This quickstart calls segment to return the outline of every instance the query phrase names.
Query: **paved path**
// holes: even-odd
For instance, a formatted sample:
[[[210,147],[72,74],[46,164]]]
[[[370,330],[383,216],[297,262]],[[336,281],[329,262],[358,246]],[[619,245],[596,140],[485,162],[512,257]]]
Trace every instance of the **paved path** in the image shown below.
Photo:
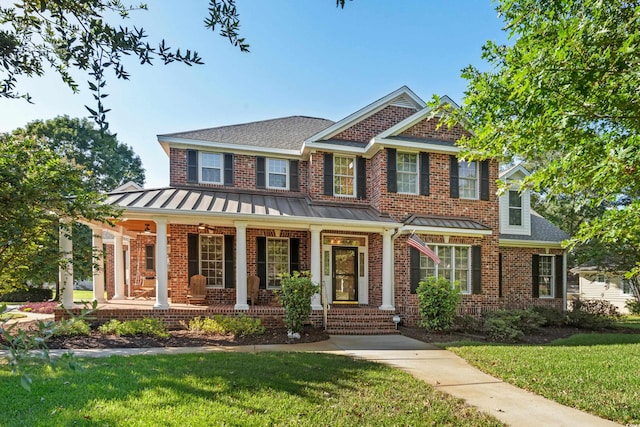
[[[382,336],[333,336],[327,341],[307,344],[285,345],[188,347],[129,349],[98,349],[72,350],[79,357],[95,357],[166,354],[203,353],[219,351],[252,352],[282,351],[289,352],[320,352],[361,358],[386,364],[403,370],[432,385],[437,389],[451,395],[465,400],[470,404],[512,426],[525,427],[582,426],[580,427],[619,426],[617,424],[559,404],[508,384],[481,372],[453,353],[413,339],[399,335],[386,335]],[[59,355],[66,350],[52,350],[51,355]]]

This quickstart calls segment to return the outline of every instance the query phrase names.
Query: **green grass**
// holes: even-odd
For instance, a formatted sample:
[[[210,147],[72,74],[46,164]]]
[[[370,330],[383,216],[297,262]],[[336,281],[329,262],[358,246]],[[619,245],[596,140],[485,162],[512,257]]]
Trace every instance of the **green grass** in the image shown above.
[[[619,326],[627,328],[640,329],[640,315],[626,315],[616,322],[616,325]]]
[[[555,341],[545,346],[494,345],[461,343],[446,346],[451,350],[482,370],[505,381],[561,403],[623,424],[640,424],[640,376],[637,371],[640,364],[640,334],[579,334],[569,338]]]
[[[62,370],[55,371],[43,366],[34,367],[32,373],[33,382],[31,393],[20,387],[19,377],[10,375],[8,368],[0,369],[0,401],[3,407],[1,426],[68,426],[118,425],[135,426],[159,425],[168,426],[232,425],[268,426],[278,425],[329,426],[387,426],[432,425],[496,426],[502,423],[455,399],[434,391],[432,387],[406,373],[380,364],[333,355],[297,353],[212,353],[188,355],[117,357],[81,361],[84,369],[80,371]]]
[[[84,301],[92,301],[93,297],[93,291],[91,290],[74,290],[73,292],[73,296],[74,302],[79,303],[77,302]]]

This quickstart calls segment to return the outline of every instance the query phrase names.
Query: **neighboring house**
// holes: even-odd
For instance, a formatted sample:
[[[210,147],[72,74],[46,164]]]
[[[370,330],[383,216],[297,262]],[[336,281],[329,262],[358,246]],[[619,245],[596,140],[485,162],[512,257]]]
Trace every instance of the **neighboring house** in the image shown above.
[[[130,282],[144,276],[157,276],[156,308],[165,309],[172,303],[185,303],[190,276],[201,273],[207,277],[209,304],[233,305],[236,311],[247,310],[247,277],[260,277],[260,305],[270,306],[274,301],[274,291],[280,287],[278,273],[309,269],[313,280],[323,285],[323,292],[312,299],[313,310],[322,313],[324,301],[331,310],[342,310],[354,318],[365,312],[399,313],[407,324],[415,324],[418,318],[416,287],[427,276],[438,275],[458,284],[463,295],[459,312],[474,314],[503,307],[552,306],[560,308],[565,304],[566,264],[561,241],[569,237],[530,209],[529,192],[519,193],[513,189],[498,197],[498,178],[514,184],[528,173],[519,165],[500,174],[498,161],[461,162],[455,142],[468,133],[462,126],[440,127],[425,102],[405,86],[338,121],[299,116],[161,135],[157,139],[170,160],[170,187],[155,189],[129,189],[110,193],[106,203],[121,207],[124,215],[115,228],[116,279],[107,280],[108,297],[126,297],[124,273],[116,267],[123,264],[122,243],[129,238]],[[407,244],[409,234],[416,232],[442,260],[439,265]]]
[[[628,314],[629,310],[626,307],[626,302],[634,299],[631,282],[625,279],[623,275],[609,272],[605,272],[597,266],[588,264],[583,264],[572,269],[571,272],[579,275],[579,291],[577,296],[581,299],[586,300],[605,300],[616,306],[622,314]]]

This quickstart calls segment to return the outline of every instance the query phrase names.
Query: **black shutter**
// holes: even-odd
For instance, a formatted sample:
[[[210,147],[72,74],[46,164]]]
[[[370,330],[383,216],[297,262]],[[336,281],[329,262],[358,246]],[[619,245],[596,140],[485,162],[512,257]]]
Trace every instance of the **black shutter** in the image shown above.
[[[396,150],[391,148],[387,148],[387,192],[393,193],[397,192],[397,179],[396,172],[397,174],[396,154]]]
[[[187,239],[187,247],[188,255],[187,253],[188,263],[188,276],[189,280],[193,275],[199,274],[199,234],[188,234]]]
[[[324,153],[324,195],[329,196],[333,196],[333,153]]]
[[[458,159],[454,156],[450,156],[450,198],[459,198],[459,180]]]
[[[481,246],[471,246],[471,253],[472,279],[471,277],[472,293],[475,294],[482,294],[481,277]]]
[[[256,238],[257,254],[257,274],[260,278],[260,288],[265,289],[267,281],[266,262],[266,237],[261,236]]]
[[[555,255],[555,288],[556,286],[555,293],[555,298],[563,298],[564,290],[564,285],[563,280],[564,276],[563,261],[563,257],[560,255]]]
[[[498,291],[499,297],[503,297],[503,255],[501,252],[499,255],[499,263],[498,267],[499,273],[499,277],[498,286],[499,284]]]
[[[357,187],[357,198],[362,199],[366,199],[366,159],[360,156],[356,157]]]
[[[539,255],[532,255],[532,298],[539,298]]]
[[[421,152],[419,156],[420,158],[420,194],[426,196],[430,195],[430,160],[429,153]]]
[[[145,269],[147,270],[151,270],[155,271],[155,245],[151,244],[147,244],[145,247]]]
[[[415,294],[421,280],[423,280],[426,278],[421,277],[420,262],[420,252],[416,249],[410,246],[410,293]]]
[[[225,288],[235,288],[236,277],[235,272],[235,266],[234,235],[224,235],[224,259],[225,267],[224,280]]]
[[[290,269],[289,273],[291,274],[295,271],[300,271],[300,239],[296,238],[292,238],[289,240],[290,250]]]
[[[489,200],[489,162],[490,161],[486,160],[479,163],[480,169],[480,200]]]
[[[266,184],[265,173],[265,158],[263,157],[258,156],[257,158],[256,156],[256,188],[265,188]]]
[[[299,160],[289,160],[289,185],[290,191],[299,192]]]
[[[198,183],[198,152],[195,150],[187,150],[187,183]]]
[[[234,171],[233,166],[233,162],[234,158],[232,153],[224,153],[224,186],[234,186],[234,178],[233,173]]]

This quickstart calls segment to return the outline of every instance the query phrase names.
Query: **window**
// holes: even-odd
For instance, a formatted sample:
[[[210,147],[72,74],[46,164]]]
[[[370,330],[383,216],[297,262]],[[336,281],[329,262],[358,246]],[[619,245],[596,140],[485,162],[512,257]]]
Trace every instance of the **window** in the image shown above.
[[[274,189],[288,189],[288,177],[289,161],[282,159],[267,159],[268,168],[267,169],[268,171],[267,188]]]
[[[218,153],[212,153],[200,152],[200,182],[206,183],[223,184],[223,155]]]
[[[554,256],[546,255],[540,255],[539,260],[539,298],[553,298],[554,278]]]
[[[522,198],[519,192],[514,190],[510,190],[508,195],[509,201],[509,226],[522,226]]]
[[[279,274],[289,272],[289,239],[272,238],[268,238],[267,241],[267,289],[280,288],[280,281]]]
[[[470,247],[464,246],[441,246],[432,246],[433,251],[437,254],[441,261],[441,264],[435,264],[433,260],[420,253],[420,277],[441,277],[458,286],[462,294],[467,294],[471,293],[470,272],[471,271],[470,264],[471,260],[470,253]]]
[[[635,286],[632,279],[627,279],[623,277],[621,279],[621,286],[622,292],[623,294],[632,295],[634,294],[634,286]]]
[[[462,161],[458,163],[458,169],[459,197],[469,199],[478,199],[478,190],[479,184],[477,162],[466,162]]]
[[[200,234],[200,274],[204,275],[207,279],[207,286],[218,287],[224,287],[224,261],[223,240],[223,236],[208,235]]]
[[[594,278],[594,282],[595,282],[603,284],[608,284],[609,282],[608,277],[604,274],[597,274]]]
[[[151,244],[147,244],[146,246],[145,244],[145,269],[147,270],[151,270],[155,271],[155,245]]]
[[[396,172],[397,176],[397,191],[400,193],[418,194],[418,155],[416,154],[398,152],[396,160],[397,170]]]
[[[345,196],[355,196],[355,188],[354,184],[355,180],[355,160],[354,158],[334,156],[334,169],[333,173],[334,195]]]

